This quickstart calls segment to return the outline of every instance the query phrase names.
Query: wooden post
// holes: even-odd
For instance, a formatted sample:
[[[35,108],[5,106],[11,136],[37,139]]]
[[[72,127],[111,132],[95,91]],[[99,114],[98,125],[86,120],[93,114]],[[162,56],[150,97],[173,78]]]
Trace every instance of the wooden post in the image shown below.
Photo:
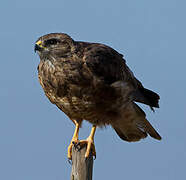
[[[72,167],[71,176],[71,180],[92,180],[93,164],[93,159],[92,152],[87,159],[86,157],[85,159],[86,146],[81,147],[81,149],[75,148],[73,145],[72,152]]]

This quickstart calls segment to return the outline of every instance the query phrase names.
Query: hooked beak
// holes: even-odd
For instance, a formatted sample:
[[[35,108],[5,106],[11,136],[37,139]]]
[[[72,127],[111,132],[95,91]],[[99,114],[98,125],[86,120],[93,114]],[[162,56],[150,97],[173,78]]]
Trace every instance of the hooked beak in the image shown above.
[[[42,41],[40,40],[36,42],[34,49],[35,53],[36,51],[40,51],[43,50],[44,47],[42,45]]]

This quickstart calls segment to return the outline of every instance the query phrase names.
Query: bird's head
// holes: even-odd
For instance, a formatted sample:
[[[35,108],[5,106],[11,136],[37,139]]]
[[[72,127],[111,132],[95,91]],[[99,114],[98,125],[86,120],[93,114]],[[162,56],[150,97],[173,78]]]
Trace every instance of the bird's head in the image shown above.
[[[63,33],[50,33],[52,34],[48,34],[41,37],[36,41],[34,50],[38,53],[40,57],[45,57],[49,56],[58,57],[68,57],[72,55],[72,54],[75,50],[75,43],[73,39],[68,35]]]

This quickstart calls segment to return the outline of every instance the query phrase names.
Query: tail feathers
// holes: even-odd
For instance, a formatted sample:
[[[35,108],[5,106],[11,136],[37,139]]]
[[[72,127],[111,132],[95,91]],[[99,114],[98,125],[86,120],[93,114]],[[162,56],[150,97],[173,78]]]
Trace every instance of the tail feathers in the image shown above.
[[[154,107],[159,107],[159,100],[160,98],[158,94],[152,91],[145,88],[144,88],[140,89],[140,90],[146,99],[148,99],[148,101],[149,101],[151,106]]]
[[[134,101],[143,103],[149,105],[151,107],[155,107],[159,108],[159,100],[160,98],[158,94],[152,91],[142,87],[141,87],[133,94],[134,98]]]
[[[144,119],[144,122],[142,124],[142,129],[144,129],[144,131],[145,131],[152,137],[158,140],[161,140],[161,137],[158,133],[146,119]]]
[[[119,137],[124,140],[130,142],[138,141],[141,139],[146,138],[148,134],[152,137],[158,140],[161,140],[161,137],[148,121],[146,120],[145,115],[145,114],[141,108],[134,103],[130,105],[122,112],[121,117],[122,118],[117,119],[112,125]]]
[[[134,129],[132,130],[131,128],[131,132],[128,132],[123,129],[120,129],[122,128],[116,126],[112,126],[118,135],[121,139],[126,141],[131,142],[139,141],[139,140],[147,137],[147,133],[142,131],[138,129]]]
[[[158,133],[152,126],[148,121],[146,118],[145,112],[140,108],[137,104],[133,103],[133,108],[136,113],[138,116],[138,117],[135,122],[136,122],[136,124],[138,127],[139,128],[145,131],[146,132],[152,137],[158,140],[161,140],[161,136]]]

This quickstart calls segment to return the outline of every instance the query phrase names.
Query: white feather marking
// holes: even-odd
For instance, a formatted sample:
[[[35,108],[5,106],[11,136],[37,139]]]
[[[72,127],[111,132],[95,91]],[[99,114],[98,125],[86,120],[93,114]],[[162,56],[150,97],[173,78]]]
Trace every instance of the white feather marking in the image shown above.
[[[51,70],[54,71],[55,69],[55,67],[50,60],[46,60],[46,62]]]

